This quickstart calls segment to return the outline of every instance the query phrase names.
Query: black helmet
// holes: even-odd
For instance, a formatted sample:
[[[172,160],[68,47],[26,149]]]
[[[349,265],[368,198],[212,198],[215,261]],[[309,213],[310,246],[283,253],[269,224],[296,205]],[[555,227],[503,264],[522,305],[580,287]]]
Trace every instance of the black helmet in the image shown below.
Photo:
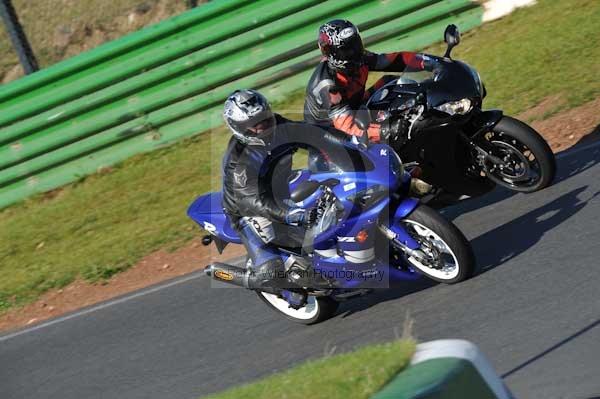
[[[321,26],[319,30],[318,45],[323,55],[327,58],[328,64],[332,69],[345,71],[354,70],[362,65],[363,61],[364,47],[357,27],[347,20],[333,20]]]
[[[223,115],[226,123],[229,127],[236,138],[241,142],[250,145],[265,145],[264,138],[270,134],[275,124],[275,119],[267,100],[263,95],[256,91],[252,90],[237,90],[229,96],[225,102]]]

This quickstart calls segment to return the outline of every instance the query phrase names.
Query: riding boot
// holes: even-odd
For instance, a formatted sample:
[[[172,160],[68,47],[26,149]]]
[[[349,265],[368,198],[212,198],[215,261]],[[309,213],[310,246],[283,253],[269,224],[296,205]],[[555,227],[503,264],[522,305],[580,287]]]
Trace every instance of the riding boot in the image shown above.
[[[280,258],[275,259],[271,259],[261,264],[251,268],[248,278],[248,288],[257,290],[274,289],[278,290],[285,289],[300,289],[303,288],[288,279],[283,262]]]
[[[285,267],[281,259],[272,259],[250,270],[248,281],[248,288],[270,293],[282,296],[288,303],[291,308],[298,309],[306,305],[307,297],[306,291],[300,286],[289,279],[285,271]]]

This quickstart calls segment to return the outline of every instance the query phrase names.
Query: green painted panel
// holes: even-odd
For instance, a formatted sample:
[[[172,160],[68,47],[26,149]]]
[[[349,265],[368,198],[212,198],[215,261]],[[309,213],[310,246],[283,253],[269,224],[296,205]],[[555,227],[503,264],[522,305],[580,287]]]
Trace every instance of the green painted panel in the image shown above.
[[[411,366],[399,374],[379,392],[370,399],[453,399],[459,398],[464,399],[495,399],[496,397],[472,363],[464,359],[450,358],[439,358],[425,361]]]

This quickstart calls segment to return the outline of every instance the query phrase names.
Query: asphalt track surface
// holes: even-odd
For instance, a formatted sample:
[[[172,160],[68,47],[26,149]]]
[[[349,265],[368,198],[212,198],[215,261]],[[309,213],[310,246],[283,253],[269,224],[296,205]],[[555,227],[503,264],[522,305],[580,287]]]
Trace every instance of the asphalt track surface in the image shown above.
[[[482,272],[471,280],[452,286],[412,283],[344,304],[333,319],[308,328],[288,321],[267,308],[253,293],[242,289],[211,289],[209,279],[197,272],[33,327],[0,336],[0,399],[53,398],[195,398],[283,370],[306,359],[321,357],[325,351],[346,351],[362,345],[394,339],[408,312],[414,320],[415,337],[422,341],[444,338],[465,338],[481,346],[517,398],[562,398],[585,399],[600,397],[600,164],[600,146],[568,153],[560,158],[558,182],[549,189],[528,196],[497,190],[487,197],[467,202],[446,212],[471,240]]]

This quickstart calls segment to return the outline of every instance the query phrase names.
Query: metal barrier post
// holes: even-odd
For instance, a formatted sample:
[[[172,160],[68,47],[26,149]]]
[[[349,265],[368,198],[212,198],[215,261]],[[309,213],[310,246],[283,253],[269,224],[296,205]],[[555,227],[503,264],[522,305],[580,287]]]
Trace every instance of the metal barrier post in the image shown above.
[[[21,64],[26,74],[32,73],[38,70],[38,65],[29,43],[16,14],[13,6],[10,0],[0,0],[0,15],[2,18],[11,41],[18,55]]]

